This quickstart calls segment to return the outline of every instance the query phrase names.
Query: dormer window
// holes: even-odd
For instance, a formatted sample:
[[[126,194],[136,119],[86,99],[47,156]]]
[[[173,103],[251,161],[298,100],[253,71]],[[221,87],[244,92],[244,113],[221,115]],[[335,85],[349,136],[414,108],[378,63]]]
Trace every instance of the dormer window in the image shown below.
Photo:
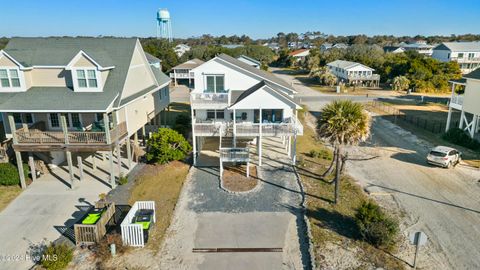
[[[20,80],[19,73],[18,69],[12,69],[0,68],[0,84],[1,88],[20,88],[21,86]]]
[[[100,72],[99,73],[96,69],[86,68],[76,68],[72,70],[73,79],[74,83],[74,90],[77,91],[83,91],[87,92],[94,91],[101,91],[101,88],[99,84]]]

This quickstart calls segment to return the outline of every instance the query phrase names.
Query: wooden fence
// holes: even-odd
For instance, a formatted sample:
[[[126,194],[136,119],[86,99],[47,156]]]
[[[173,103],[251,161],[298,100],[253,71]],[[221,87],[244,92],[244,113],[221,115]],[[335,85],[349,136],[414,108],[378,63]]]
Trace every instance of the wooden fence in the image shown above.
[[[131,224],[134,217],[136,212],[140,209],[144,209],[153,210],[153,221],[155,224],[156,220],[155,201],[136,201],[132,207],[121,224],[121,232],[123,244],[126,245],[136,247],[144,247],[145,243],[144,232],[141,224]]]
[[[412,115],[407,114],[403,112],[392,106],[376,101],[371,101],[367,106],[381,111],[387,114],[385,118],[395,123],[398,121],[402,121],[410,124],[418,128],[423,129],[432,133],[437,134],[445,132],[446,125],[446,121],[433,120],[423,117]],[[456,127],[459,125],[459,121],[452,121],[450,127]]]
[[[74,229],[75,239],[76,245],[88,245],[96,243],[106,234],[106,226],[109,221],[115,213],[115,205],[113,202],[108,204],[101,204],[97,203],[95,207],[102,207],[107,206],[106,211],[102,215],[100,219],[94,224],[83,224],[79,223],[74,225]]]

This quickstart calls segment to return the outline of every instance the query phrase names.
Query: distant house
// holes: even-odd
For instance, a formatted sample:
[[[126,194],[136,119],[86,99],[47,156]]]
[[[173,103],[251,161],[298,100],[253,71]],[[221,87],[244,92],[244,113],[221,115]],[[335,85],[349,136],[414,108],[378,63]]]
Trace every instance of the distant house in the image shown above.
[[[452,110],[454,109],[461,112],[460,120],[458,123],[458,128],[462,129],[468,133],[473,138],[480,139],[480,105],[479,107],[480,99],[480,69],[477,69],[463,76],[461,80],[450,81],[452,84],[452,92],[449,104],[449,110],[447,118],[446,131],[450,130],[452,119]],[[454,91],[458,85],[465,87],[464,94],[458,94]]]
[[[459,64],[461,71],[465,74],[470,72],[476,69],[480,66],[480,41],[474,42],[445,42],[435,47],[433,51],[432,57],[440,61],[444,62],[455,61]]]
[[[293,51],[289,53],[289,57],[290,56],[294,58],[298,61],[305,59],[305,57],[309,55],[310,54],[310,50],[308,49],[299,49],[294,51]]]
[[[335,61],[328,63],[327,66],[332,74],[336,76],[339,82],[343,82],[351,85],[362,86],[379,87],[380,76],[373,73],[374,69],[359,63],[349,61],[341,60],[335,60]]]
[[[266,47],[267,47],[275,51],[279,50],[280,48],[279,44],[276,42],[267,43],[269,42],[266,43],[262,45]]]
[[[180,57],[187,52],[190,51],[191,47],[185,44],[178,44],[174,49],[174,50],[178,57]]]
[[[322,51],[326,51],[330,49],[331,47],[332,49],[333,44],[329,43],[324,43],[320,46],[320,50]]]
[[[320,48],[321,51],[326,51],[333,48],[342,49],[346,49],[350,46],[348,44],[342,43],[333,44],[329,43],[325,43],[321,45]]]
[[[230,49],[233,49],[245,46],[242,44],[224,44],[220,46],[226,48]]]
[[[191,73],[191,70],[199,66],[205,62],[201,60],[196,58],[195,59],[189,60],[172,68],[173,73],[172,71],[170,74],[170,78],[173,79],[175,86],[179,85],[178,84],[178,80],[187,80],[188,78],[189,86],[193,85],[192,84],[192,80],[194,80],[194,75],[192,71]]]
[[[399,46],[400,47],[404,49],[406,51],[415,51],[423,55],[430,56],[432,55],[434,46],[432,45],[427,44],[426,41],[423,41],[419,40],[421,41],[416,41],[413,43],[400,43]]]
[[[243,55],[242,55],[237,58],[237,59],[243,62],[256,68],[260,69],[261,65],[261,62],[257,60],[247,56]]]
[[[346,49],[350,46],[344,43],[336,43],[338,44],[335,44],[331,47],[333,48],[342,49]]]
[[[402,47],[398,46],[387,46],[383,47],[384,52],[387,53],[395,53],[393,54],[400,53],[404,53],[405,51],[406,50]]]

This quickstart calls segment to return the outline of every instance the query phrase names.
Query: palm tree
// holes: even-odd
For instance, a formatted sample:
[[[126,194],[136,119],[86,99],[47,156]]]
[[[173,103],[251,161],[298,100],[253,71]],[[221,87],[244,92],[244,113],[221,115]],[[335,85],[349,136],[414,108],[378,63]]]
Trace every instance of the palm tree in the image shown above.
[[[398,76],[394,78],[393,83],[393,89],[397,91],[405,90],[409,87],[410,83],[410,81],[407,77],[403,76]]]
[[[330,72],[327,68],[328,67],[323,66],[323,67],[312,68],[309,74],[309,77],[313,78],[317,78],[319,82],[325,85],[332,86],[334,86],[337,81],[337,79],[335,75]]]
[[[338,201],[342,162],[346,162],[342,155],[342,149],[344,145],[354,145],[364,141],[367,139],[370,133],[370,117],[364,109],[362,104],[353,102],[349,100],[344,100],[340,101],[334,101],[325,106],[322,110],[319,118],[317,122],[318,134],[320,137],[326,139],[335,146],[335,160],[336,164],[335,183],[335,205]]]

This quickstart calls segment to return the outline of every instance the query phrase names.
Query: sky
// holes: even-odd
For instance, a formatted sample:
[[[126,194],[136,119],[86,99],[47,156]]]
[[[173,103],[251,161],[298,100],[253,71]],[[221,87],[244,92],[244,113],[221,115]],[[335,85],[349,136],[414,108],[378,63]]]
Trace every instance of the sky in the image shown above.
[[[156,35],[156,12],[158,8],[166,8],[170,11],[174,38],[184,38],[206,34],[217,35],[248,35],[253,38],[268,38],[274,36],[279,32],[292,32],[303,33],[307,31],[320,31],[327,34],[340,35],[364,34],[369,35],[442,35],[480,33],[480,0],[316,0],[255,0],[205,0],[201,1],[197,0],[67,0],[0,0],[2,10],[0,18],[0,36],[100,36],[147,37]]]

